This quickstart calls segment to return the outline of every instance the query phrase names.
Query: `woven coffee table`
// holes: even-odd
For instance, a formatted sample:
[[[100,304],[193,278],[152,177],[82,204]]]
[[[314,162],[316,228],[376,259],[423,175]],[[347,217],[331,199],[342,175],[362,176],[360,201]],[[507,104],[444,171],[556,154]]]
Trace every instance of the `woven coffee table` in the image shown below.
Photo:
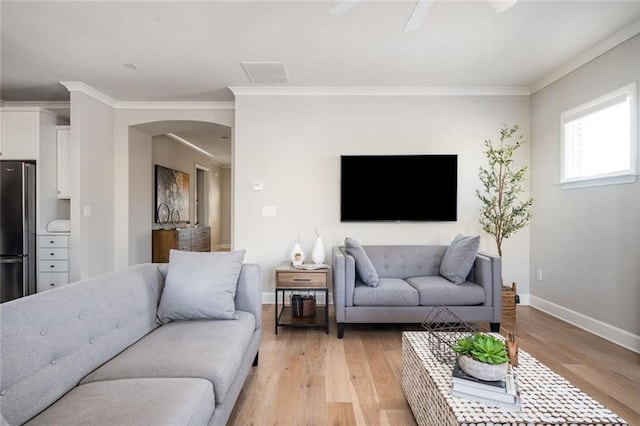
[[[439,362],[429,348],[427,332],[403,332],[402,343],[403,362],[402,387],[418,424],[439,426],[448,425],[474,426],[491,424],[496,425],[629,425],[626,421],[585,394],[524,351],[519,349],[517,374],[521,400],[521,411],[516,411],[487,405],[451,396],[451,383],[452,365]]]

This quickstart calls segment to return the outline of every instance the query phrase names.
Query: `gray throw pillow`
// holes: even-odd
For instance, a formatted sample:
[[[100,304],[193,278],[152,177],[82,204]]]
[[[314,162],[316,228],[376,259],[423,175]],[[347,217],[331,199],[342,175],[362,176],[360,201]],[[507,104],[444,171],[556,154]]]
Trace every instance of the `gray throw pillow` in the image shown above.
[[[238,319],[235,310],[235,296],[237,283],[245,254],[245,250],[230,252],[217,252],[211,253],[170,250],[170,255],[167,274],[158,309],[157,319],[162,325],[175,320],[220,319]]]
[[[361,279],[367,286],[376,287],[379,282],[379,276],[373,264],[363,248],[357,241],[348,237],[345,240],[345,249],[348,254],[354,257],[356,270]]]
[[[447,279],[455,284],[461,284],[465,281],[474,263],[479,247],[480,236],[465,236],[458,234],[447,249],[440,266],[440,275]]]

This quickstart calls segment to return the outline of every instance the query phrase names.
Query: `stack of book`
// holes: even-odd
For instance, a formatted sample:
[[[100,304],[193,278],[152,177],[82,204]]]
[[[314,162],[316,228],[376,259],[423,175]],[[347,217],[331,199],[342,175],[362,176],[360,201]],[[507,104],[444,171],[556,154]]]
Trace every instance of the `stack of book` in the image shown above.
[[[452,395],[490,405],[517,410],[520,410],[520,400],[517,383],[511,368],[504,380],[494,381],[488,381],[480,380],[469,375],[464,372],[456,361],[453,371],[452,382]]]

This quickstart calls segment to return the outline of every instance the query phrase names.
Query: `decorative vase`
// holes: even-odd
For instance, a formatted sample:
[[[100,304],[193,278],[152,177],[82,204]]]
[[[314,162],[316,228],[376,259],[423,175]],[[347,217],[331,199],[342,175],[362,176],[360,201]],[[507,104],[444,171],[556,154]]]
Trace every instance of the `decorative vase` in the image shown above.
[[[497,364],[490,364],[481,362],[469,356],[463,355],[458,357],[459,366],[462,370],[469,375],[478,379],[488,381],[495,381],[504,379],[508,372],[509,363]]]
[[[312,249],[311,256],[313,263],[318,264],[322,264],[325,262],[326,256],[325,250],[323,244],[322,237],[317,236],[316,240]]]
[[[300,265],[304,262],[305,258],[305,254],[300,245],[299,242],[296,242],[291,252],[290,257],[291,261],[293,265]]]

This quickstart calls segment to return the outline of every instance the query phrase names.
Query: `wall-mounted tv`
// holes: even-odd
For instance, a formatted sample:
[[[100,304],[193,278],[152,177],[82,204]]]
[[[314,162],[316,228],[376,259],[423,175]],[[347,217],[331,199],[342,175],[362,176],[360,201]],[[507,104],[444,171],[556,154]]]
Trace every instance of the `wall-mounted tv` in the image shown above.
[[[372,221],[457,221],[457,155],[342,155],[341,160],[341,222]]]

